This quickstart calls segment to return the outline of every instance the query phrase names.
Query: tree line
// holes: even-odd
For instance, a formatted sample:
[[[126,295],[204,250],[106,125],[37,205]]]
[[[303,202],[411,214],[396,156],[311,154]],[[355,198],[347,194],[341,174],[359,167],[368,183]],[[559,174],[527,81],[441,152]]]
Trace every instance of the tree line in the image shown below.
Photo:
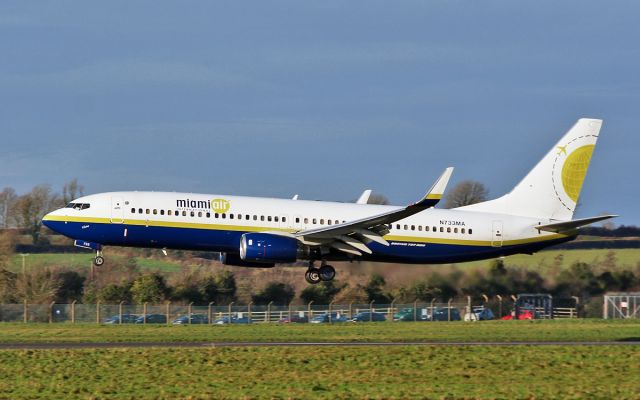
[[[17,228],[22,230],[31,236],[33,244],[40,244],[41,235],[42,219],[46,214],[67,204],[72,200],[83,195],[84,187],[78,183],[77,179],[74,179],[64,185],[62,189],[62,193],[55,192],[49,185],[37,185],[30,191],[22,195],[18,195],[14,189],[10,187],[5,187],[0,194],[0,226],[4,229],[13,228]]]

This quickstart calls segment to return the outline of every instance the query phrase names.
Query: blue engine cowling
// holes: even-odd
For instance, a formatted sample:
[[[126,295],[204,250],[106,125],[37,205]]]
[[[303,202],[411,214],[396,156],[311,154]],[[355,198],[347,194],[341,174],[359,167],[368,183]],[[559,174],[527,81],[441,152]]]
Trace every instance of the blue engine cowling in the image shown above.
[[[279,263],[291,263],[296,261],[298,253],[299,244],[295,238],[265,233],[247,233],[242,235],[240,243],[240,257],[243,261],[252,262]]]

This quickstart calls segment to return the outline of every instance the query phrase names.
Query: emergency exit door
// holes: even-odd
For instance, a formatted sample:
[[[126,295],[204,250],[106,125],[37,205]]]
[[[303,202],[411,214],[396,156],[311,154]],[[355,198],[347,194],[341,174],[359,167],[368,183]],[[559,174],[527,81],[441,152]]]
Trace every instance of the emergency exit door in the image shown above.
[[[111,223],[116,223],[120,224],[124,223],[124,208],[123,199],[120,197],[111,197]]]

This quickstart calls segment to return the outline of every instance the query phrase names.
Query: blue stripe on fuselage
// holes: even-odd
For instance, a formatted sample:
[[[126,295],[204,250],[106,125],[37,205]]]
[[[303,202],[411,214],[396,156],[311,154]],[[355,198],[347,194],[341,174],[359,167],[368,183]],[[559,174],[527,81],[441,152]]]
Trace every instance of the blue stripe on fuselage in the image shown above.
[[[148,226],[118,224],[67,222],[47,220],[43,223],[51,229],[70,238],[94,242],[104,245],[135,247],[160,248],[237,253],[239,249],[240,239],[244,231]],[[499,247],[456,244],[422,243],[392,240],[389,247],[373,242],[367,245],[374,253],[362,256],[363,260],[386,262],[411,263],[451,263],[478,260],[520,253],[532,253],[551,245],[572,240],[574,236],[544,241]],[[334,261],[349,259],[343,252],[333,251],[326,259]]]

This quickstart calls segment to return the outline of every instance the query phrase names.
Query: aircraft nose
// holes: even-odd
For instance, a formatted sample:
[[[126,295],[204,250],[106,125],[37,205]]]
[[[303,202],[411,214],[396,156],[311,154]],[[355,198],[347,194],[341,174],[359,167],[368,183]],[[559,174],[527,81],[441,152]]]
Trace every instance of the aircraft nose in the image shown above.
[[[54,230],[54,223],[56,220],[56,215],[57,217],[60,213],[60,209],[59,209],[46,214],[42,219],[42,224],[48,228]]]

